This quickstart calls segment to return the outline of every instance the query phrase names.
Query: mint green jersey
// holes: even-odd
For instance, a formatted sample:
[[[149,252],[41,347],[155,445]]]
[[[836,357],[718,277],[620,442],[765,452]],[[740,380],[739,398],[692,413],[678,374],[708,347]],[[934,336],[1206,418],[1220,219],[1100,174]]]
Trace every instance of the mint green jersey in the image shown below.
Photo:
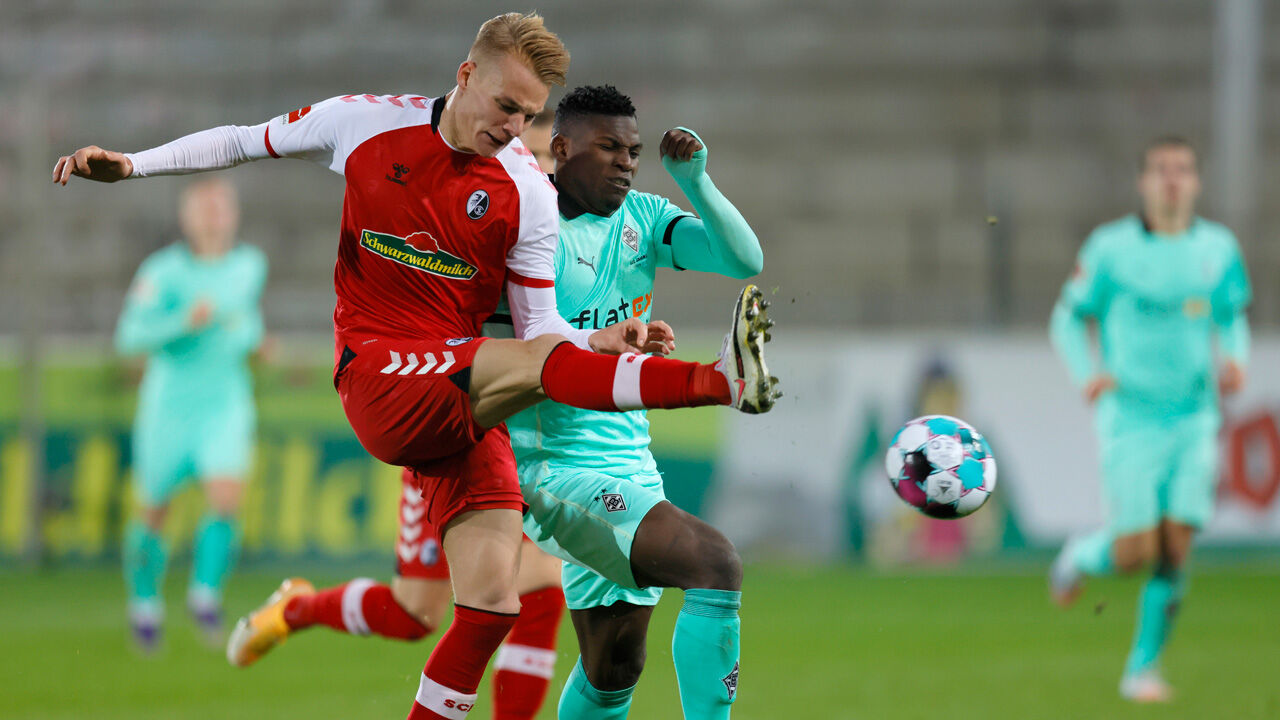
[[[139,414],[157,414],[164,417],[182,418],[200,407],[252,402],[247,355],[258,347],[264,332],[259,303],[268,265],[262,252],[253,246],[238,245],[216,259],[201,259],[192,254],[185,243],[178,242],[156,252],[142,262],[128,293],[116,332],[116,347],[123,354],[146,354],[149,360],[140,391]],[[190,312],[201,299],[209,303],[213,311],[209,323],[196,330],[189,326]]]
[[[1079,384],[1100,371],[1112,375],[1117,381],[1117,398],[1129,405],[1164,412],[1187,412],[1216,406],[1216,361],[1213,341],[1216,332],[1219,351],[1243,364],[1247,346],[1247,325],[1242,314],[1252,295],[1236,237],[1221,224],[1196,217],[1186,232],[1172,237],[1151,232],[1137,215],[1131,215],[1096,228],[1081,251],[1076,271],[1063,288],[1053,322],[1053,337]],[[1098,321],[1101,368],[1072,336],[1073,326],[1090,317]]]
[[[570,325],[579,328],[598,329],[635,317],[647,322],[652,311],[654,274],[658,267],[674,267],[669,237],[676,223],[690,215],[663,197],[632,190],[614,215],[606,217],[585,213],[573,219],[560,218],[559,245],[555,257],[557,310]],[[616,413],[583,410],[546,400],[510,418],[507,422],[515,455],[521,468],[540,462],[627,473],[654,470],[656,466],[649,450],[649,423],[644,410]]]

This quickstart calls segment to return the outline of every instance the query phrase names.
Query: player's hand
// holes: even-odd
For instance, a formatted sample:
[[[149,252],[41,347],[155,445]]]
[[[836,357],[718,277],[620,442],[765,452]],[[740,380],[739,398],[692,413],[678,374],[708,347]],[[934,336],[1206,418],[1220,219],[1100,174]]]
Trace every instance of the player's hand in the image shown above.
[[[129,177],[133,171],[132,163],[122,153],[105,150],[96,146],[88,146],[78,150],[71,155],[60,157],[53,170],[53,183],[65,186],[73,175],[97,181],[110,183]]]
[[[278,337],[273,334],[264,334],[258,346],[254,352],[257,361],[261,363],[270,365],[276,363],[280,355],[280,345]]]
[[[1083,393],[1087,402],[1091,404],[1095,403],[1104,393],[1114,390],[1116,386],[1116,382],[1114,378],[1107,374],[1100,374],[1091,379],[1085,386]]]
[[[596,352],[606,354],[620,354],[628,352],[641,354],[658,353],[665,355],[674,350],[674,333],[666,323],[661,321],[646,323],[635,318],[631,318],[594,332],[588,339],[589,346]]]
[[[705,144],[695,132],[687,128],[678,127],[664,132],[659,148],[659,152],[664,168],[678,182],[688,182],[704,174],[708,152]]]
[[[1226,396],[1232,395],[1240,391],[1243,387],[1246,378],[1246,374],[1242,366],[1233,360],[1229,360],[1223,365],[1218,378],[1219,388],[1221,395]]]
[[[198,330],[208,325],[212,318],[213,312],[213,308],[210,302],[204,299],[199,299],[192,308],[188,316],[188,326],[194,330]]]

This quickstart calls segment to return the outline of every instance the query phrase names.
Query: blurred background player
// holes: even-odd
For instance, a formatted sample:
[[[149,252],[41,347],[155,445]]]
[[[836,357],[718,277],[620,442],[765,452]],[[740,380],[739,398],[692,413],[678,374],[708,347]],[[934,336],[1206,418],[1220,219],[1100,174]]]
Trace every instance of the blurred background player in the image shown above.
[[[449,566],[441,546],[440,529],[426,521],[426,504],[410,469],[403,470],[396,545],[397,571],[389,586],[361,577],[335,587],[315,591],[307,581],[297,578],[286,581],[289,591],[296,593],[283,608],[283,618],[290,634],[319,624],[353,635],[374,635],[403,640],[416,640],[427,636],[438,626],[452,600]],[[527,539],[522,545],[517,586],[521,607],[518,619],[494,658],[493,709],[494,720],[531,720],[542,705],[554,672],[556,640],[565,605],[560,585],[560,560],[543,552]],[[553,114],[541,113],[521,137],[545,173],[554,167],[549,151]],[[239,658],[231,651],[227,658],[234,664],[257,661],[258,657]]]
[[[625,717],[645,661],[647,625],[664,586],[686,589],[685,602],[674,631],[673,651],[684,717],[699,720],[728,717],[737,686],[741,565],[733,545],[718,530],[666,501],[661,478],[649,448],[648,420],[643,410],[620,414],[581,410],[547,400],[508,420],[526,502],[525,531],[536,543],[565,559],[562,581],[582,654],[563,690],[557,714],[561,720],[595,720]],[[661,196],[631,191],[642,146],[632,101],[611,86],[575,88],[558,103],[551,143],[560,214],[560,242],[555,256],[557,310],[574,327],[593,330],[633,318],[649,319],[656,268],[690,269],[744,278],[760,273],[764,261],[759,241],[739,211],[718,191],[706,173],[707,150],[695,134],[682,128],[665,132],[658,150],[664,165],[701,217],[691,215]]]
[[[207,180],[189,185],[181,196],[180,217],[184,239],[150,255],[137,271],[118,323],[115,346],[123,355],[146,354],[147,365],[140,389],[133,435],[134,485],[139,511],[126,527],[123,552],[129,618],[135,640],[143,650],[153,650],[160,637],[164,608],[161,593],[168,553],[162,531],[170,499],[190,480],[201,481],[209,507],[196,532],[192,573],[187,602],[193,616],[210,642],[221,642],[223,586],[238,553],[239,531],[237,519],[254,436],[255,410],[247,358],[260,344],[264,333],[259,303],[266,274],[265,256],[256,248],[234,242],[240,216],[235,188],[223,180]]]
[[[1193,215],[1201,187],[1195,150],[1184,138],[1164,137],[1154,141],[1142,152],[1138,185],[1143,211],[1096,228],[1082,248],[1075,272],[1064,287],[1051,319],[1051,340],[1089,403],[1094,405],[1108,518],[1105,529],[1070,539],[1052,566],[1050,578],[1054,599],[1065,606],[1078,597],[1084,576],[1155,568],[1141,592],[1135,636],[1120,685],[1122,696],[1139,702],[1168,701],[1172,694],[1157,666],[1186,588],[1184,568],[1194,534],[1212,517],[1218,454],[1219,396],[1236,393],[1243,385],[1251,335],[1244,312],[1252,293],[1235,236],[1226,227]],[[1096,321],[1101,359],[1095,360],[1085,323]]]

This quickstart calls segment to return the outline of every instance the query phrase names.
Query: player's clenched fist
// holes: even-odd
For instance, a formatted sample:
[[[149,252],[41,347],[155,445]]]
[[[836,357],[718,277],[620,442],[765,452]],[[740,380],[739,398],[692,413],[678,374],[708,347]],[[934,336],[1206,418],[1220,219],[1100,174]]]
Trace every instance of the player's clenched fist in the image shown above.
[[[589,337],[588,342],[595,352],[606,354],[619,354],[629,352],[645,354],[656,353],[666,355],[675,350],[674,334],[670,326],[662,321],[654,321],[646,323],[636,318],[631,318],[597,331]]]
[[[105,150],[97,146],[88,146],[78,150],[71,155],[60,157],[53,170],[53,182],[65,186],[72,175],[102,182],[113,182],[129,177],[133,170],[132,164],[123,153]]]
[[[681,126],[664,132],[659,148],[659,152],[664,167],[673,178],[679,182],[692,180],[705,173],[707,149],[699,136],[692,130]]]

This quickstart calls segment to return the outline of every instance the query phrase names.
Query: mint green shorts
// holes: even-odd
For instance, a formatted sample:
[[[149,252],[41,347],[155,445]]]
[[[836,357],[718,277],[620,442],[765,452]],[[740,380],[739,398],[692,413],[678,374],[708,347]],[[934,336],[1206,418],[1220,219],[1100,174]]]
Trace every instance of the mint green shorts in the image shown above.
[[[218,407],[204,407],[198,412],[140,412],[135,420],[132,442],[134,482],[138,499],[145,508],[167,504],[176,493],[192,481],[211,478],[244,479],[250,470],[256,416],[252,402],[233,401]]]
[[[635,533],[642,519],[656,505],[665,500],[661,475],[655,472],[616,476],[592,470],[537,463],[520,468],[522,493],[529,509],[524,518],[524,533],[543,550],[565,561],[562,576],[567,606],[572,610],[613,605],[620,601],[643,606],[656,606],[663,588],[638,588],[631,569],[630,555]]]
[[[1160,416],[1126,409],[1117,398],[1109,395],[1099,399],[1098,428],[1102,462],[1103,496],[1107,506],[1108,526],[1117,535],[1133,534],[1156,527],[1163,518],[1199,528],[1212,518],[1218,469],[1220,417],[1216,410],[1208,409],[1176,415]]]

